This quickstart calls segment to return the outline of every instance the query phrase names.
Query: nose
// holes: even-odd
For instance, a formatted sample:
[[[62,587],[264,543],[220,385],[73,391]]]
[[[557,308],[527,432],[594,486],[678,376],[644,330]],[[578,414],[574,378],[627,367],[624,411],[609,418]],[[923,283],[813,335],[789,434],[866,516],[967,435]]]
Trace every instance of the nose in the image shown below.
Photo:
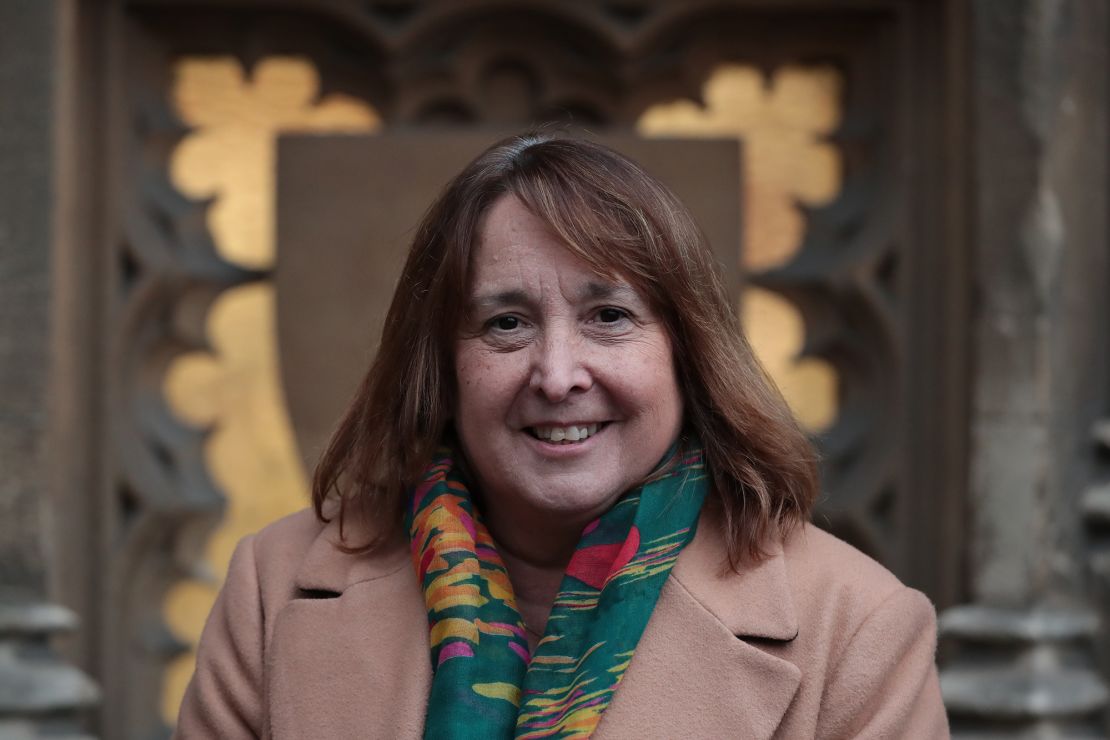
[[[592,387],[593,379],[585,360],[585,347],[575,331],[560,327],[552,327],[544,332],[542,340],[535,345],[529,386],[552,403],[564,401],[574,393],[587,391]]]

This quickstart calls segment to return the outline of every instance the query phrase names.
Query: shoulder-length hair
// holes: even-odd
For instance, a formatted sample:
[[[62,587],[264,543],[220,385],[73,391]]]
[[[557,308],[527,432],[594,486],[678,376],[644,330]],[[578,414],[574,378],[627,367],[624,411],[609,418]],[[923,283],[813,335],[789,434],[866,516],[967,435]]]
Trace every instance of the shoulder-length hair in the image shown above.
[[[417,482],[450,428],[456,402],[454,345],[467,298],[471,259],[485,214],[497,199],[510,193],[550,226],[572,252],[601,274],[626,279],[647,299],[667,327],[685,407],[684,427],[702,442],[713,485],[711,499],[725,531],[729,563],[736,568],[745,556],[761,558],[771,538],[783,536],[808,517],[818,490],[815,451],[758,362],[741,329],[710,248],[686,207],[663,185],[628,158],[589,140],[530,134],[506,139],[488,148],[451,181],[426,213],[417,231],[386,318],[377,355],[318,464],[313,477],[313,502],[317,515],[325,520],[325,502],[337,493],[341,531],[345,516],[360,515],[376,538],[349,549],[366,550],[400,531],[406,491]]]

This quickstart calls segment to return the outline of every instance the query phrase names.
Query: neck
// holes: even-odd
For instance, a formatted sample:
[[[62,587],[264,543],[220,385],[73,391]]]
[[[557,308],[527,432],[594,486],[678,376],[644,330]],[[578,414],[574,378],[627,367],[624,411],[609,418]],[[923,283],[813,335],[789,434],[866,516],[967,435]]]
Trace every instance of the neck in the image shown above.
[[[499,544],[499,552],[504,563],[515,595],[518,609],[529,632],[528,640],[534,649],[536,639],[544,633],[545,625],[560,587],[567,563],[538,562],[526,556],[519,555],[510,547]]]
[[[528,637],[531,643],[537,635],[542,635],[549,614],[560,587],[568,564],[580,539],[584,523],[573,522],[569,524],[550,514],[527,521],[516,512],[506,512],[504,507],[497,507],[485,517],[487,526],[496,543],[512,584],[518,607],[527,628],[533,633]],[[553,520],[559,522],[561,526],[552,525]],[[506,514],[514,514],[506,520]]]
[[[489,503],[488,509],[484,513],[485,523],[501,551],[510,553],[513,558],[536,568],[564,571],[580,539],[583,528],[596,516],[592,514],[570,518],[564,514],[525,510],[509,501],[498,501]]]

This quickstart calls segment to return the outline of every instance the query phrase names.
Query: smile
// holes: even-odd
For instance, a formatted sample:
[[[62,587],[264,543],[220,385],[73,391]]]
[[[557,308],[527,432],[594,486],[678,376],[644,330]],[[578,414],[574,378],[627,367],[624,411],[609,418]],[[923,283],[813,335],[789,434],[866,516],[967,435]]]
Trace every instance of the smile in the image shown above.
[[[526,430],[536,438],[546,442],[564,444],[572,444],[582,442],[597,433],[605,424],[591,423],[589,424],[562,426],[540,426],[530,427]]]

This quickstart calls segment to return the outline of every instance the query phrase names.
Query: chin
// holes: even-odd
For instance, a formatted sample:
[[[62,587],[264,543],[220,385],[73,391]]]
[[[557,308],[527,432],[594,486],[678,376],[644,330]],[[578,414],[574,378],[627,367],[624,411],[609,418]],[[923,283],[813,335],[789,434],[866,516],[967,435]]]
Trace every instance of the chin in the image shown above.
[[[602,514],[618,501],[624,491],[613,493],[609,491],[584,492],[580,489],[574,489],[561,492],[553,492],[549,489],[542,495],[526,497],[534,508],[540,511],[570,518],[581,518],[591,519]]]

